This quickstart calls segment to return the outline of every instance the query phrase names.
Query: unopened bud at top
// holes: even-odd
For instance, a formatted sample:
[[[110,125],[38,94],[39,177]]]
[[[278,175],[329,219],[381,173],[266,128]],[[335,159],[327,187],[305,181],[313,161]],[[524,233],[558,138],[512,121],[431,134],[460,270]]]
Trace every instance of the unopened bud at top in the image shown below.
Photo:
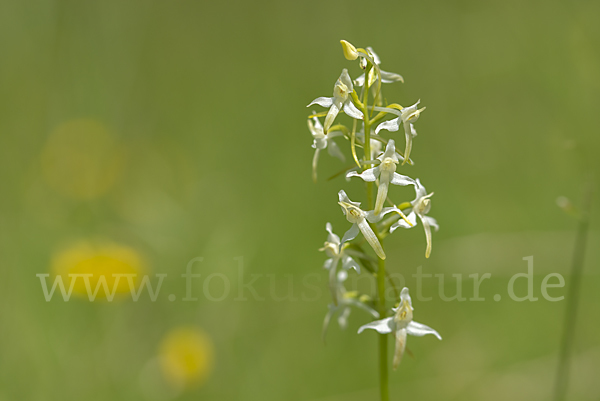
[[[355,60],[358,58],[359,54],[356,48],[350,43],[344,40],[339,41],[342,45],[343,50],[345,58],[348,60]]]

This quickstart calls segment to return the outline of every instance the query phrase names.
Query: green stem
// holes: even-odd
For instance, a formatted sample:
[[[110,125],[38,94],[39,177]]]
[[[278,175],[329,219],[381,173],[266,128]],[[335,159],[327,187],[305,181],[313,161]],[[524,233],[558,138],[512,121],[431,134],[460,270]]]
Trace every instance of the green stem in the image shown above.
[[[370,132],[371,123],[369,118],[368,111],[368,94],[369,92],[368,81],[369,80],[365,79],[365,83],[363,87],[363,106],[362,113],[363,111],[364,131],[364,142],[363,147],[365,160],[371,160]],[[373,182],[366,182],[367,198],[367,204],[369,209],[373,208]],[[369,69],[368,68],[364,70],[367,78]],[[370,168],[371,166],[370,164],[365,167]]]
[[[389,401],[388,376],[388,365],[387,361],[388,351],[388,336],[385,334],[379,334],[379,361],[380,383],[381,401]],[[385,281],[386,277],[385,270],[385,260],[379,258],[377,278],[378,300],[378,311],[380,315],[380,318],[384,318],[386,314],[385,289]]]
[[[368,81],[369,69],[368,66],[365,70],[365,82],[363,86],[363,100],[362,107],[364,126],[364,142],[363,147],[365,160],[371,160],[370,132],[371,122],[369,117],[368,108],[368,104],[369,90]],[[367,202],[369,209],[373,209],[373,182],[366,182],[367,194]],[[371,166],[370,164],[365,167],[370,168]]]
[[[388,343],[386,334],[379,334],[379,374],[381,401],[389,401],[388,374],[388,361],[387,363],[388,352],[387,347]],[[364,143],[363,147],[365,160],[371,160],[370,131],[372,123],[369,116],[368,107],[369,88],[368,84],[369,68],[365,68],[365,83],[363,87],[363,103],[362,101],[364,120]],[[384,318],[386,314],[385,289],[386,278],[385,265],[385,260],[378,258],[377,287],[378,310],[380,318]],[[374,187],[371,181],[366,183],[368,209],[373,209],[373,189]],[[371,224],[371,227],[381,243],[383,248],[383,243],[375,224]],[[367,168],[372,167],[368,164]],[[372,68],[376,67],[373,64]]]
[[[591,179],[585,192],[578,227],[573,256],[571,271],[571,282],[566,299],[567,301],[564,323],[564,330],[560,348],[560,353],[556,378],[554,400],[559,401],[565,400],[567,389],[569,376],[570,360],[574,338],[577,314],[578,310],[582,273],[584,262],[585,250],[589,228],[589,212],[591,203],[592,191]]]

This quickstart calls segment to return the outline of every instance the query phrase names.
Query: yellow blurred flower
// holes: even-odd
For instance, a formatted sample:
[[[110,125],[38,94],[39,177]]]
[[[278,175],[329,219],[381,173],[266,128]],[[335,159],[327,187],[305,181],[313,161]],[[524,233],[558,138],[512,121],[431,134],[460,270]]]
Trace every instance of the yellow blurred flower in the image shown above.
[[[169,332],[163,340],[160,347],[159,356],[160,363],[163,373],[170,384],[177,388],[189,388],[199,386],[205,382],[213,368],[213,345],[211,340],[205,332],[197,328],[189,327],[180,327]]]
[[[50,135],[41,153],[41,164],[42,174],[48,185],[63,195],[73,199],[84,200],[97,198],[107,192],[114,184],[122,168],[123,154],[123,149],[114,137],[102,123],[89,119],[79,119],[65,122],[57,127]]]
[[[104,276],[109,290],[117,294],[130,293],[130,285],[126,277],[121,277],[115,285],[116,278],[111,275],[116,274],[137,274],[132,281],[136,288],[144,269],[144,264],[140,255],[132,248],[105,241],[80,241],[54,255],[51,266],[52,271],[56,276],[61,276],[65,286],[69,286],[70,280],[69,274],[94,274],[88,279],[92,293],[97,288],[99,280]],[[73,294],[88,296],[88,291],[83,278],[76,278],[73,290]],[[98,290],[97,298],[106,299],[105,291],[102,287]]]

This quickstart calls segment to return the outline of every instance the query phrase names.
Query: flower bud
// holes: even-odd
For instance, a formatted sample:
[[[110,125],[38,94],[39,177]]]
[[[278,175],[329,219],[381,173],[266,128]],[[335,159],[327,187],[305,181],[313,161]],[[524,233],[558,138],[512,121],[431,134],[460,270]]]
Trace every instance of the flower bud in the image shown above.
[[[366,70],[368,63],[368,61],[364,57],[359,59],[359,65],[362,70]]]
[[[355,60],[357,59],[359,54],[358,53],[357,49],[350,43],[344,40],[341,40],[340,43],[342,44],[344,55],[347,60]]]

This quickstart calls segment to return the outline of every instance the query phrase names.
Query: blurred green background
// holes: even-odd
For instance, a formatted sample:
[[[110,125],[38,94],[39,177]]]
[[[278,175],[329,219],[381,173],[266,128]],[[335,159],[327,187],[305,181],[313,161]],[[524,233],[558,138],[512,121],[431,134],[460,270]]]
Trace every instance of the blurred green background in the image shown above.
[[[347,2],[57,1],[0,1],[0,366],[0,400],[360,400],[377,398],[376,335],[354,333],[369,317],[355,310],[346,332],[331,324],[327,345],[321,342],[321,324],[329,302],[321,248],[328,220],[340,235],[349,227],[337,204],[336,192],[344,187],[352,199],[360,199],[361,183],[325,179],[345,166],[323,156],[317,185],[311,181],[312,140],[306,126],[307,104],[317,96],[329,96],[343,67],[356,79],[361,70],[343,58],[339,40],[345,39],[360,47],[372,46],[383,60],[383,69],[403,74],[407,83],[385,86],[387,100],[409,105],[420,99],[427,108],[419,120],[412,155],[417,164],[401,172],[420,179],[434,195],[432,214],[442,227],[434,236],[432,258],[424,259],[424,235],[420,228],[393,235],[387,243],[389,271],[403,274],[412,287],[417,266],[432,274],[446,274],[447,294],[455,292],[451,274],[462,274],[464,295],[472,297],[471,273],[493,273],[480,289],[485,302],[441,302],[433,279],[424,290],[432,302],[414,300],[415,319],[436,328],[445,339],[409,337],[412,353],[390,377],[393,399],[492,400],[545,400],[551,397],[566,302],[513,302],[506,295],[506,284],[513,274],[527,270],[523,257],[534,255],[536,297],[546,273],[563,273],[568,284],[576,221],[556,207],[556,198],[564,194],[579,204],[584,183],[600,166],[597,110],[600,105],[600,2],[492,1]],[[73,243],[98,240],[125,246],[140,257],[147,272],[169,274],[155,303],[145,293],[139,301],[90,302],[83,297],[45,302],[37,274],[52,273],[53,260]],[[599,232],[592,222],[576,333],[569,400],[598,400],[600,359]],[[196,326],[210,338],[214,360],[202,385],[175,391],[160,380],[154,364],[167,335],[178,327]],[[202,295],[203,278],[219,272],[231,279],[230,295],[218,303]],[[261,274],[254,287],[267,300],[235,300],[239,290],[237,257],[243,257],[244,275]],[[203,277],[194,281],[195,302],[182,302],[186,287],[181,276],[192,257],[205,257],[194,269]],[[305,289],[302,279],[315,272],[318,291]],[[210,291],[216,296],[225,289],[217,277]],[[294,299],[274,300],[288,293],[291,279]],[[553,289],[551,296],[565,295],[567,289]],[[491,299],[496,292],[505,295],[499,303]],[[596,201],[591,216],[600,216]],[[409,201],[412,193],[399,191]]]

